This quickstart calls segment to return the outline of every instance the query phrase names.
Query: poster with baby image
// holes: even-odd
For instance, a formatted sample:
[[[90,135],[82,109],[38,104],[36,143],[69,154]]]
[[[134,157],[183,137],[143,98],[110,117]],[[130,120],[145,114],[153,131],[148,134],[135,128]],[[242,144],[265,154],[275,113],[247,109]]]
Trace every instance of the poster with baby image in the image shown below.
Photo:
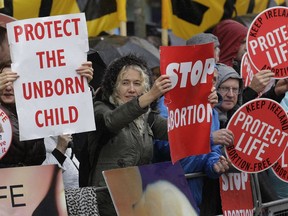
[[[164,162],[151,165],[147,165],[136,167],[122,168],[104,171],[103,172],[104,178],[106,182],[116,210],[118,215],[119,216],[162,216],[171,215],[184,216],[191,215],[189,216],[197,215],[194,209],[195,204],[182,168],[179,163],[172,164],[171,162]]]

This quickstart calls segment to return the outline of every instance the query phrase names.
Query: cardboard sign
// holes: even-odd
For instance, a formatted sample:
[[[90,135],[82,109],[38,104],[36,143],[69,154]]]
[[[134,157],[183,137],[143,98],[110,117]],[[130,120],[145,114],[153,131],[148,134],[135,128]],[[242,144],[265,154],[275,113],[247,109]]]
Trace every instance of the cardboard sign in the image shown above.
[[[288,77],[288,66],[287,62],[288,56],[288,47],[287,43],[288,37],[287,31],[288,32],[287,20],[288,8],[279,6],[277,7],[272,7],[265,10],[256,17],[251,24],[248,31],[247,40],[247,48],[248,54],[254,66],[257,70],[270,69],[275,73],[275,78],[283,78]]]
[[[18,73],[20,76],[14,83],[14,89],[16,101],[16,105],[19,121],[20,140],[26,140],[51,136],[95,130],[94,114],[91,93],[86,78],[80,76],[76,73],[76,69],[83,63],[87,61],[88,41],[85,15],[83,14],[76,14],[30,19],[11,22],[7,24],[8,38],[10,46],[12,62],[12,70]]]
[[[10,120],[6,113],[1,109],[0,110],[0,159],[7,153],[9,148],[11,144],[12,138],[12,128]]]
[[[251,178],[249,174],[240,172],[242,173],[232,173],[222,174],[219,180],[220,182],[220,191],[222,204],[223,216],[246,215],[253,216],[253,209],[254,209],[252,192],[251,185]]]
[[[53,215],[66,216],[68,215],[67,210],[61,169],[59,169],[57,165],[44,165],[40,166],[34,166],[11,168],[0,169],[0,210],[0,216],[23,215]]]
[[[160,47],[160,65],[162,74],[168,74],[172,82],[172,90],[165,95],[165,102],[168,108],[168,132],[171,156],[173,162],[188,156],[200,154],[207,154],[210,150],[210,143],[209,139],[210,135],[210,129],[212,117],[212,108],[208,101],[208,96],[211,92],[214,67],[214,47],[212,43],[194,46],[174,46]]]
[[[168,162],[142,166],[108,170],[102,172],[107,185],[115,207],[118,216],[145,216],[149,215],[162,216],[170,215],[185,216],[190,215],[192,216],[197,215],[193,207],[195,204],[181,165],[178,163],[173,164]],[[121,186],[119,186],[119,182],[121,182]]]
[[[227,128],[234,133],[234,144],[225,148],[226,155],[231,161],[234,167],[239,170],[250,173],[256,173],[267,169],[273,165],[278,159],[286,148],[288,140],[288,123],[287,114],[280,104],[272,100],[262,98],[264,99],[256,99],[249,102],[240,107],[232,117],[227,126]]]
[[[277,177],[281,180],[287,183],[288,183],[288,149],[287,147],[281,156],[273,166],[272,169]]]

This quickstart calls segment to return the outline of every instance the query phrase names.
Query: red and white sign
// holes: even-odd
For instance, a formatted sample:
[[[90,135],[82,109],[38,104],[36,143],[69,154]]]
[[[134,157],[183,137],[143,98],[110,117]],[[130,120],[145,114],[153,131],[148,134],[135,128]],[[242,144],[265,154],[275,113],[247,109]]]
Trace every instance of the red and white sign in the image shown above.
[[[171,156],[173,163],[180,159],[191,155],[204,154],[210,151],[210,143],[209,139],[210,135],[210,128],[212,120],[212,108],[208,101],[208,96],[211,92],[214,67],[214,47],[212,42],[208,44],[193,46],[169,46],[160,48],[160,59],[161,73],[170,75],[173,89],[165,95],[165,101],[168,107],[168,132]]]
[[[286,148],[286,149],[278,160],[273,166],[272,169],[277,177],[281,180],[287,183],[288,183],[288,148]]]
[[[226,155],[231,161],[234,167],[239,170],[250,173],[256,173],[267,169],[273,165],[278,159],[287,146],[288,138],[288,123],[287,114],[280,104],[272,100],[262,98],[264,99],[255,99],[241,106],[232,117],[227,126],[227,128],[234,133],[234,144],[225,148]]]
[[[95,130],[94,114],[91,93],[86,78],[80,76],[76,73],[76,69],[83,63],[87,61],[88,41],[88,36],[85,15],[81,13],[79,14],[74,14],[22,20],[11,22],[7,24],[8,38],[10,46],[12,62],[12,70],[18,73],[21,76],[14,83],[14,88],[19,124],[20,140],[26,140],[51,136]]]
[[[256,17],[251,24],[248,31],[247,40],[247,48],[248,54],[254,66],[257,70],[270,69],[275,73],[275,78],[283,78],[288,77],[288,43],[287,45],[288,37],[288,31],[287,20],[288,8],[279,6],[277,7],[272,7],[265,10]]]
[[[241,69],[240,74],[241,72],[241,76],[243,79],[244,87],[249,86],[254,76],[258,71],[253,65],[250,60],[248,55],[247,52],[243,55],[241,63]]]
[[[254,206],[253,203],[253,199],[251,187],[251,178],[249,174],[240,172],[242,173],[232,173],[222,174],[219,180],[220,182],[220,191],[222,204],[223,216],[246,215],[253,216],[253,210]]]
[[[243,77],[244,87],[246,87],[250,85],[253,78],[256,73],[258,73],[258,71],[253,65],[251,61],[247,52],[243,55],[241,63],[241,70],[240,72],[241,74],[242,79]],[[275,82],[275,79],[272,78],[269,83],[265,88],[259,95],[260,96],[264,93],[271,89],[271,88]]]
[[[0,159],[7,153],[9,148],[11,144],[12,138],[12,128],[10,120],[6,113],[2,110],[0,108]]]

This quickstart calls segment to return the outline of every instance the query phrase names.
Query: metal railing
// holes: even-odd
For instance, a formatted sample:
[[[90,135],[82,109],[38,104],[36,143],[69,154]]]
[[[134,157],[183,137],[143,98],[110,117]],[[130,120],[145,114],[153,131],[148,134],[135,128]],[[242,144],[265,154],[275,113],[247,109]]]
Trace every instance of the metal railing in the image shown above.
[[[251,185],[253,198],[254,210],[254,215],[257,216],[288,216],[288,198],[282,199],[277,200],[265,203],[262,202],[261,191],[260,189],[258,175],[256,174],[251,174]],[[206,174],[199,172],[195,173],[191,173],[185,174],[186,179],[204,177],[206,176]],[[106,186],[102,187],[98,187],[96,188],[96,192],[107,190]]]

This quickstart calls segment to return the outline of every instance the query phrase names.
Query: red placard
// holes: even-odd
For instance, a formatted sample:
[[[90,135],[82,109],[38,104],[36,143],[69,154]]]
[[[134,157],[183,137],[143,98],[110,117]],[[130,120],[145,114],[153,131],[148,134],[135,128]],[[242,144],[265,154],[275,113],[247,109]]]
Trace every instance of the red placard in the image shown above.
[[[4,111],[0,109],[0,161],[2,157],[3,158],[8,151],[10,147],[12,139],[12,128],[10,120],[8,116]]]
[[[253,199],[252,195],[250,175],[247,173],[228,173],[226,174],[222,174],[220,178],[220,191],[222,204],[223,216],[242,215],[253,215]]]
[[[204,154],[208,153],[210,150],[210,130],[212,118],[212,108],[208,101],[208,96],[211,92],[213,75],[215,62],[214,57],[214,47],[212,42],[207,44],[192,46],[165,46],[160,47],[160,61],[161,73],[170,75],[170,77],[172,84],[172,90],[165,95],[165,99],[168,109],[168,132],[171,156],[173,163],[180,159],[191,155]]]
[[[226,154],[231,161],[234,167],[239,170],[250,173],[256,173],[267,169],[273,165],[278,159],[287,146],[288,139],[287,135],[288,129],[288,123],[287,114],[280,104],[272,100],[263,98],[259,99],[256,99],[249,102],[240,107],[232,117],[227,126],[234,134],[234,144],[225,148]]]
[[[288,56],[288,47],[287,43],[288,37],[288,31],[287,20],[288,8],[279,6],[277,7],[273,7],[265,10],[256,17],[253,21],[249,28],[247,38],[247,48],[248,54],[254,66],[257,70],[270,69],[275,73],[275,78],[283,78],[288,77],[288,66],[287,62]]]
[[[287,183],[288,183],[288,148],[286,148],[286,149],[278,160],[273,166],[273,169],[272,169],[277,177],[281,180]]]
[[[241,69],[240,74],[241,72],[241,76],[243,79],[244,87],[248,86],[250,85],[255,74],[259,72],[258,71],[253,65],[251,61],[247,52],[243,55],[241,62]],[[275,82],[275,79],[271,79],[269,83],[265,88],[259,95],[260,96],[264,93],[271,89],[271,88]]]

